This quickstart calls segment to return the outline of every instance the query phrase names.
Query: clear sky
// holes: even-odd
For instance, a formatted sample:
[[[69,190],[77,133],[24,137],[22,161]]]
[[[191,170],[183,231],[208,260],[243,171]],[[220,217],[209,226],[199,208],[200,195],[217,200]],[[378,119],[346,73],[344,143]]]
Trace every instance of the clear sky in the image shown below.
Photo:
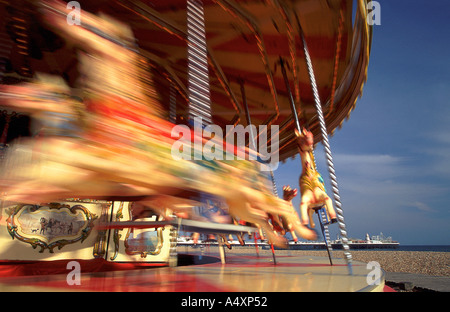
[[[382,233],[405,245],[450,245],[450,23],[450,0],[424,1],[386,0],[379,2],[381,6],[381,25],[374,26],[372,48],[367,80],[362,95],[350,117],[330,140],[347,229],[349,237],[364,238],[366,233],[373,235]],[[301,171],[301,164],[298,156],[293,160],[289,160],[274,172],[280,195],[282,186],[286,184],[298,188],[298,178]],[[328,194],[332,195],[323,147],[318,143],[315,154],[318,168],[327,183]],[[333,240],[339,232],[338,225],[330,225],[330,232]],[[300,200],[298,195],[293,202],[298,209]]]

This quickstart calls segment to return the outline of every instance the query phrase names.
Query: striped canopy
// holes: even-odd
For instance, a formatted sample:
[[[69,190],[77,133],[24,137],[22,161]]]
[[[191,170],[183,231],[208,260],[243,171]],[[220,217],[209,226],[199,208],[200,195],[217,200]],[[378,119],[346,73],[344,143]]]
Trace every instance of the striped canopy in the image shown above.
[[[293,156],[297,153],[294,131],[295,126],[285,82],[281,71],[280,58],[285,65],[292,95],[301,124],[309,127],[318,143],[321,139],[318,119],[301,37],[302,31],[311,57],[316,81],[328,132],[333,133],[351,113],[366,79],[371,40],[371,27],[366,23],[367,10],[365,0],[203,0],[206,40],[208,56],[212,122],[221,126],[241,124],[247,125],[242,89],[244,90],[252,125],[279,125],[280,160]],[[80,0],[81,8],[94,13],[103,12],[131,26],[141,53],[148,59],[153,68],[157,90],[163,106],[168,111],[176,99],[176,113],[179,118],[187,117],[189,104],[187,50],[187,25],[186,0],[148,0],[94,1]],[[72,84],[77,77],[76,54],[73,50],[57,40],[46,40],[42,28],[34,26],[30,33],[34,45],[42,51],[40,56],[29,57],[26,64],[34,72],[42,71],[61,74]],[[0,9],[2,16],[7,16],[2,22],[2,55],[6,54],[14,68],[20,68],[24,60],[13,40],[8,53],[4,52],[8,39],[7,23],[21,1],[16,1],[9,5],[2,2]],[[36,13],[20,10],[32,28]]]

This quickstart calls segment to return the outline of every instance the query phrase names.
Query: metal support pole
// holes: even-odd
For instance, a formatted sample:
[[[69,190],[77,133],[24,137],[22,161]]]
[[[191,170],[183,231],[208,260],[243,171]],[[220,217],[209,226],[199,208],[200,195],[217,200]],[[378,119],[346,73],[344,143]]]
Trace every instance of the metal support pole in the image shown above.
[[[222,240],[223,238],[219,236],[217,238],[219,248],[219,252],[222,264],[226,264],[226,259],[224,247],[224,244]]]
[[[253,234],[255,244],[255,248],[257,255],[258,258],[259,256],[259,252],[257,240],[256,233]]]
[[[292,115],[293,115],[295,123],[297,130],[300,134],[301,133],[301,129],[294,100],[292,94],[290,86],[285,67],[283,58],[281,56],[280,59],[280,64],[281,70],[284,80],[286,86],[286,90],[288,94],[290,106],[291,106]]]
[[[240,79],[238,82],[240,86],[241,95],[245,111],[246,119],[248,127],[249,126],[250,130],[249,134],[250,138],[249,145],[250,149],[256,150],[256,146],[255,137],[256,137],[253,131],[253,127],[251,127],[252,124],[246,96],[244,84],[244,81]]]
[[[286,72],[283,58],[280,57],[280,65],[282,73],[288,94],[290,104],[293,117],[294,117],[295,123],[297,129],[301,134],[301,126],[299,122],[298,116],[294,101]],[[329,233],[328,226],[321,223],[320,221],[321,228],[324,235],[325,242],[327,247],[328,255],[330,260],[330,264],[333,265],[330,253],[331,243],[327,238],[329,237]],[[314,165],[315,167],[315,162]]]
[[[244,105],[246,116],[247,123],[250,128],[250,143],[249,145],[251,149],[253,149],[252,148],[256,150],[255,134],[253,132],[250,113],[249,110],[245,92],[244,82],[243,80],[239,80],[241,92],[242,100]],[[276,258],[273,244],[271,244],[271,248],[274,264],[276,264]],[[256,244],[256,235],[255,237],[255,246]],[[273,179],[273,174],[271,170],[272,176]]]
[[[212,123],[211,113],[210,90],[209,82],[208,59],[206,40],[203,4],[201,0],[187,0],[187,17],[188,69],[189,108],[189,116],[191,119],[198,118],[202,118],[204,126]]]
[[[312,63],[305,38],[299,20],[298,22],[299,30],[303,44],[303,46],[308,72],[315,101],[317,113],[319,120],[322,137],[322,141],[325,151],[329,174],[333,191],[334,198],[339,228],[342,240],[342,244],[350,276],[353,273],[352,266],[352,256],[349,249],[346,226],[344,220],[342,205],[339,194],[339,190],[332,157],[331,149],[329,143],[325,121],[323,116],[322,107],[319,96]]]
[[[174,124],[176,123],[177,117],[177,112],[176,93],[176,89],[174,86],[172,81],[170,81],[169,94],[169,121]]]
[[[331,256],[332,251],[331,242],[330,238],[327,224],[329,224],[329,221],[325,207],[320,207],[322,208],[316,209],[316,213],[318,217],[322,232],[326,246],[327,251],[329,259],[331,265],[333,265],[332,258],[332,254]]]

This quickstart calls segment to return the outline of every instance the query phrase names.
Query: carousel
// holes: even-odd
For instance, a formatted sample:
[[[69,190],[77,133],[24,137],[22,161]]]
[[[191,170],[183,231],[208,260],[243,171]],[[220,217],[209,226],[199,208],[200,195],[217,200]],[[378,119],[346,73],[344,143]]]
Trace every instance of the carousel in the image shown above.
[[[366,282],[369,270],[366,264],[353,261],[347,242],[347,231],[328,137],[350,116],[366,80],[371,41],[371,27],[366,21],[369,7],[364,0],[270,1],[186,0],[149,1],[143,0],[92,1],[23,0],[1,2],[0,61],[0,166],[1,223],[0,228],[0,289],[35,291],[47,290],[134,291],[383,291],[384,274],[373,283]],[[287,232],[295,239],[325,240],[329,257],[277,256],[274,247],[288,249]],[[182,253],[177,244],[179,232],[214,235],[218,242],[217,254]],[[233,234],[243,246],[248,233],[263,239],[273,248],[271,256],[227,254],[228,237]],[[299,159],[299,186],[284,186],[282,195],[278,193],[273,172],[280,162],[298,155]],[[325,190],[323,178],[314,165],[314,148],[319,141],[324,147],[332,190]],[[328,231],[329,226],[336,226],[342,238],[344,259],[333,258]],[[78,280],[70,283],[71,266],[79,268]],[[291,200],[298,192],[301,199],[301,207],[293,207]],[[315,231],[315,215],[320,229]]]

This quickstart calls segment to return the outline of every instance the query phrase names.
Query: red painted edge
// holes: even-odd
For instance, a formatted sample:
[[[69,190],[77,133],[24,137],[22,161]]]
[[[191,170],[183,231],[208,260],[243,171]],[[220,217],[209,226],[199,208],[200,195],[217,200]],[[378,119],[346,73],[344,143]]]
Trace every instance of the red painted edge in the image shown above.
[[[0,278],[24,276],[60,274],[68,274],[67,264],[71,261],[77,261],[80,265],[81,271],[89,273],[96,272],[118,271],[142,269],[152,267],[158,267],[167,266],[167,263],[131,262],[126,263],[114,262],[110,262],[103,259],[93,259],[89,260],[75,259],[66,259],[62,260],[38,261],[26,261],[4,260],[0,261]]]
[[[385,285],[383,289],[383,292],[396,292],[394,289],[386,285]]]

